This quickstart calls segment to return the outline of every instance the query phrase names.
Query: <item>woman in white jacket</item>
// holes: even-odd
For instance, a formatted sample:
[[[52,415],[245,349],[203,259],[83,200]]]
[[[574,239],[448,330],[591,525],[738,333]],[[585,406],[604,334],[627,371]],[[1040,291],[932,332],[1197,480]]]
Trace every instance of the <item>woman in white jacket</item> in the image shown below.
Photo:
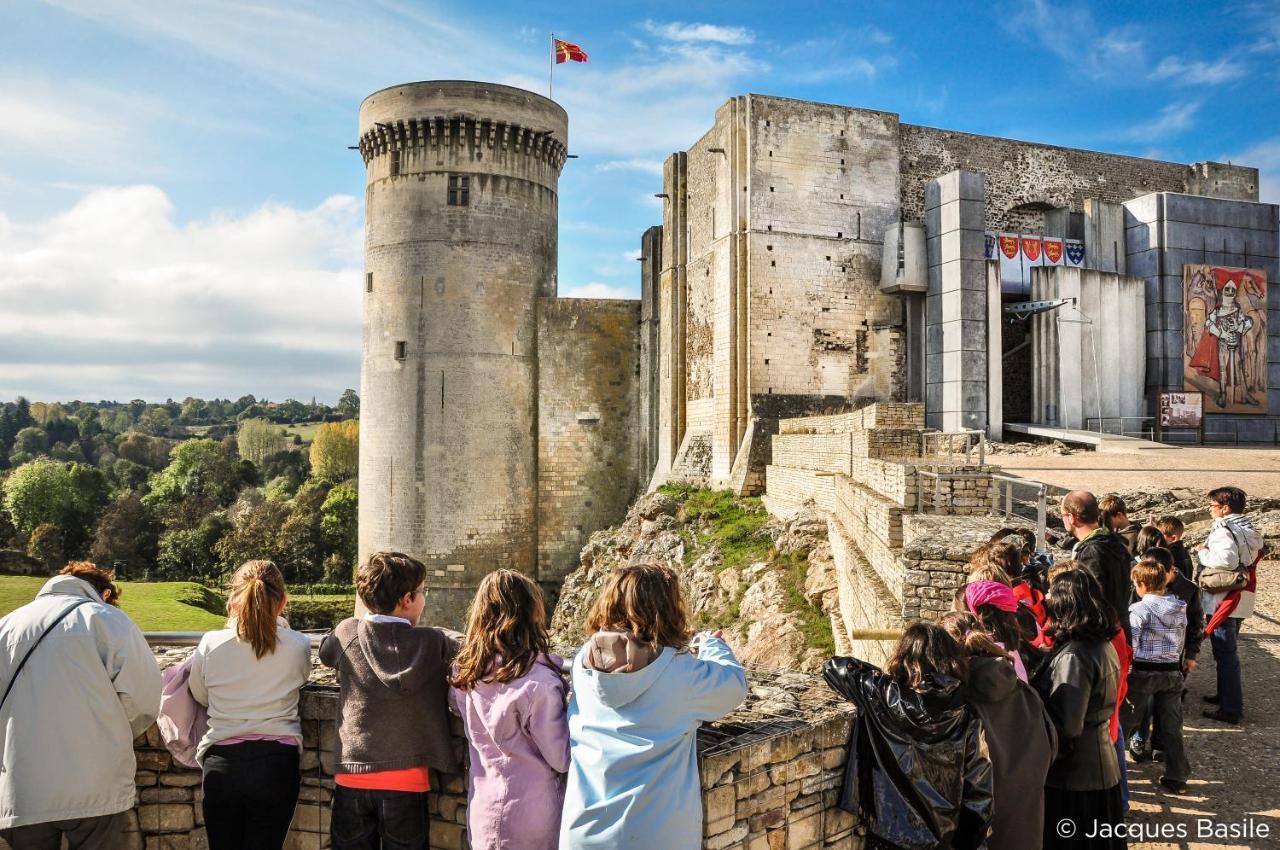
[[[135,623],[115,606],[119,594],[109,573],[86,563],[74,563],[46,583],[33,601],[0,619],[0,693],[8,692],[0,708],[0,835],[16,850],[59,848],[65,837],[71,850],[103,850],[119,847],[127,812],[136,804],[134,738],[148,728],[158,713],[162,679],[153,654]]]
[[[208,707],[209,730],[197,747],[197,759],[203,767],[204,817],[210,850],[280,850],[286,838],[299,793],[300,781],[299,756],[302,734],[298,709],[299,691],[310,675],[310,640],[279,618],[287,602],[283,576],[271,561],[248,561],[235,572],[227,606],[231,616],[226,629],[206,633],[194,653],[188,685],[193,698]]]

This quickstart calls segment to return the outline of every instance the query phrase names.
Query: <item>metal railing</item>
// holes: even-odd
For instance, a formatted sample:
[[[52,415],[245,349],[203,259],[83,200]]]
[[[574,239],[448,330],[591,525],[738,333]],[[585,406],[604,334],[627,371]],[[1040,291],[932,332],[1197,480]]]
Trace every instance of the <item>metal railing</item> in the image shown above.
[[[1036,547],[1038,551],[1046,549],[1047,508],[1051,490],[1060,489],[1044,483],[1001,474],[993,474],[991,478],[996,492],[996,512],[1003,515],[1006,520],[1016,516],[1025,519],[1032,519],[1026,514],[1034,512]],[[1015,499],[1015,490],[1031,490],[1035,493],[1028,499]]]
[[[958,457],[966,464],[985,464],[986,446],[986,435],[982,430],[967,429],[956,431],[926,431],[921,434],[921,458],[945,457],[947,462],[954,463]]]
[[[149,631],[143,633],[148,645],[154,647],[158,646],[173,647],[196,647],[206,633],[201,631]],[[319,643],[328,632],[303,631],[309,637],[313,649],[318,647]]]
[[[1085,430],[1118,436],[1133,437],[1150,440],[1155,440],[1155,419],[1151,416],[1113,416],[1109,417],[1085,417]],[[1138,422],[1137,430],[1129,430],[1126,423]],[[1114,427],[1108,423],[1118,423]]]

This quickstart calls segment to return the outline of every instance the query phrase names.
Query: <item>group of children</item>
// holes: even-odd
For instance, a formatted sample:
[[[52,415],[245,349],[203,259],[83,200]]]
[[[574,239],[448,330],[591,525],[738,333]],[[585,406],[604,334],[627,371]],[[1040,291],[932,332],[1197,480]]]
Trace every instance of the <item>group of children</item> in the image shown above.
[[[1035,538],[1026,529],[1004,528],[971,555],[968,582],[954,593],[953,610],[936,623],[910,624],[883,671],[857,658],[834,658],[823,671],[829,684],[859,707],[840,804],[868,820],[868,848],[962,847],[1017,848],[1064,847],[1117,848],[1126,846],[1127,778],[1125,750],[1135,762],[1163,761],[1159,785],[1172,794],[1185,793],[1190,769],[1182,730],[1184,686],[1206,634],[1205,604],[1222,599],[1194,580],[1192,559],[1181,539],[1185,527],[1176,517],[1164,517],[1145,527],[1130,522],[1123,502],[1113,498],[1100,503],[1083,490],[1064,499],[1064,524],[1077,540],[1071,559],[1052,564],[1035,550]],[[1209,493],[1215,521],[1200,563],[1237,562],[1242,573],[1261,556],[1262,538],[1242,516],[1244,494],[1233,487]],[[1236,541],[1239,551],[1214,553],[1218,538]],[[1118,611],[1111,598],[1124,588],[1129,603]]]
[[[333,850],[427,847],[430,771],[456,775],[461,769],[449,735],[450,711],[461,718],[469,746],[468,833],[475,850],[567,848],[692,848],[701,845],[702,816],[694,737],[700,724],[726,715],[747,696],[745,672],[717,632],[693,636],[678,574],[662,565],[629,566],[610,573],[584,625],[588,639],[568,665],[549,651],[546,608],[538,585],[517,571],[499,569],[480,582],[463,635],[418,624],[425,606],[426,567],[408,555],[382,551],[360,566],[356,589],[369,614],[342,622],[320,645],[320,661],[338,672],[336,770],[330,831]],[[823,671],[828,684],[858,706],[840,804],[867,820],[870,848],[1082,846],[1123,848],[1127,796],[1125,750],[1137,761],[1161,754],[1165,790],[1184,792],[1190,768],[1182,736],[1183,680],[1194,664],[1205,628],[1200,589],[1183,571],[1190,563],[1176,518],[1120,536],[1129,524],[1122,510],[1104,514],[1091,494],[1076,492],[1063,501],[1064,524],[1077,539],[1073,560],[1047,565],[1026,530],[1004,529],[973,554],[967,582],[940,623],[911,623],[884,670],[856,658],[832,658]],[[298,792],[298,689],[309,676],[307,641],[279,618],[286,601],[280,572],[267,562],[249,562],[234,577],[229,628],[204,636],[191,668],[190,693],[209,707],[210,729],[201,745],[206,822],[211,849],[281,847]],[[1121,588],[1131,602],[1120,611],[1112,600]]]
[[[370,613],[343,621],[320,643],[319,660],[338,671],[336,768],[329,833],[334,850],[428,847],[430,771],[458,775],[461,766],[449,732],[450,712],[461,717],[469,748],[467,827],[474,850],[549,850],[553,848],[691,848],[701,845],[702,813],[695,747],[696,728],[733,710],[747,695],[746,673],[718,632],[693,635],[678,575],[666,566],[624,566],[609,575],[584,625],[589,639],[569,664],[569,689],[562,674],[564,660],[550,653],[546,609],[540,587],[518,571],[500,569],[484,577],[472,602],[464,635],[418,624],[425,606],[426,567],[406,554],[383,552],[372,555],[357,573],[357,593]],[[250,562],[237,571],[229,601],[232,617],[226,629],[207,634],[198,646],[189,685],[192,696],[209,707],[210,729],[201,745],[207,834],[212,850],[282,847],[298,795],[298,690],[309,674],[307,639],[277,619],[286,601],[278,570],[265,562]]]

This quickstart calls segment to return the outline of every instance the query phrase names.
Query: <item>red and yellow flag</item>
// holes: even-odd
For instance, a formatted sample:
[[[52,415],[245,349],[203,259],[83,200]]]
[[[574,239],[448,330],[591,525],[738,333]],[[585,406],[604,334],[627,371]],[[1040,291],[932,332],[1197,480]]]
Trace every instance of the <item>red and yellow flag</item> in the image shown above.
[[[555,64],[561,64],[567,61],[584,62],[588,61],[588,55],[581,47],[576,44],[564,41],[554,38]]]

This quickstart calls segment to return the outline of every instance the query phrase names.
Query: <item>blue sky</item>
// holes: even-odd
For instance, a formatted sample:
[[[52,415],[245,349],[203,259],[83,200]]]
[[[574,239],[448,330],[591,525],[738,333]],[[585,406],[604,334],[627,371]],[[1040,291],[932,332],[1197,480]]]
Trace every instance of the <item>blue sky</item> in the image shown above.
[[[546,3],[303,2],[98,0],[0,0],[0,304],[0,398],[156,398],[222,394],[332,399],[358,379],[363,167],[353,145],[359,101],[379,87],[412,80],[460,77],[515,84],[545,93],[548,31],[583,45],[591,61],[557,67],[555,97],[568,109],[573,153],[560,182],[560,292],[565,295],[635,296],[640,232],[659,220],[660,162],[709,128],[715,107],[732,95],[755,92],[890,110],[912,123],[1181,161],[1228,159],[1264,168],[1263,199],[1280,201],[1280,2],[1226,4],[1017,2],[973,3]]]

